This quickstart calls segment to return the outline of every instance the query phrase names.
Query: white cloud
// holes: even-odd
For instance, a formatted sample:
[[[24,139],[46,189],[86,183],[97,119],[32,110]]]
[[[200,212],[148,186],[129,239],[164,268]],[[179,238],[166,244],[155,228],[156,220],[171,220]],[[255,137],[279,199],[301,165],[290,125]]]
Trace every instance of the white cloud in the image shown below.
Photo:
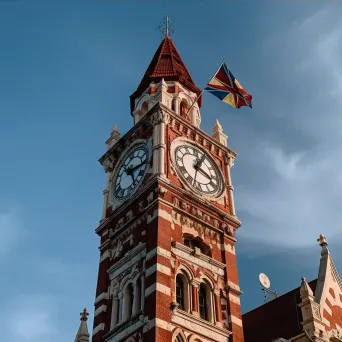
[[[341,61],[339,33],[341,22],[336,5],[325,5],[322,9],[300,23],[296,23],[275,39],[268,40],[263,52],[280,62],[273,67],[277,70],[276,76],[266,75],[274,88],[283,90],[282,95],[277,97],[277,107],[282,113],[275,121],[272,108],[266,108],[267,112],[258,113],[258,108],[253,109],[260,118],[260,127],[250,127],[248,145],[241,139],[240,144],[240,155],[236,163],[237,170],[233,171],[237,212],[243,224],[238,234],[244,238],[250,238],[257,242],[261,242],[286,248],[312,246],[316,243],[316,239],[321,232],[330,239],[341,238],[342,196],[341,172],[342,168],[342,108],[340,88]],[[258,101],[267,103],[267,95]],[[253,180],[246,185],[246,176]],[[269,132],[279,132],[278,136]],[[251,170],[254,175],[242,168]],[[243,165],[238,166],[241,159]],[[271,248],[269,252],[276,252]]]

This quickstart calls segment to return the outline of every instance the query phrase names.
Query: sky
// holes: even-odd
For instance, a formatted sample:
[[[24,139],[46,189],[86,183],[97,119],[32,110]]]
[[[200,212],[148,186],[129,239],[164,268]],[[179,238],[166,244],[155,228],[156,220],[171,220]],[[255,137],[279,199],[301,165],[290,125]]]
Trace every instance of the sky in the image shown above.
[[[257,274],[264,272],[270,277],[273,290],[281,294],[299,286],[302,275],[309,280],[317,277],[320,253],[316,240],[321,233],[327,236],[330,250],[338,270],[342,273],[342,236],[341,215],[342,194],[341,39],[341,1],[209,1],[162,1],[0,0],[0,315],[0,340],[12,342],[27,341],[42,342],[73,341],[79,325],[79,314],[85,306],[90,313],[89,326],[91,331],[99,257],[99,240],[95,232],[101,216],[105,174],[97,159],[105,152],[105,141],[117,122],[122,135],[133,126],[128,97],[136,88],[161,40],[158,25],[166,12],[170,15],[175,31],[173,40],[196,84],[203,89],[223,58],[244,88],[253,95],[253,108],[232,109],[208,93],[203,96],[201,129],[210,134],[217,118],[228,136],[228,146],[238,153],[232,172],[237,214],[242,223],[237,235],[237,250],[243,313],[261,305],[263,300]]]

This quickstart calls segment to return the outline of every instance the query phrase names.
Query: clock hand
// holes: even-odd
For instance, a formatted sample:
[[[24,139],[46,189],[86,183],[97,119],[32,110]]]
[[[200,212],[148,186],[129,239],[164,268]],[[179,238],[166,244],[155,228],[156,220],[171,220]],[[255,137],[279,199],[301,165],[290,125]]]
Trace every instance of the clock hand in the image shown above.
[[[205,154],[203,154],[201,158],[198,160],[197,161],[196,165],[195,163],[195,168],[200,168],[201,167],[203,162],[205,158]]]
[[[145,162],[144,162],[140,164],[128,169],[127,171],[126,169],[126,173],[129,174],[133,173],[133,171],[134,171],[143,165],[147,163]]]
[[[207,173],[203,170],[204,169],[198,168],[198,172],[199,170],[200,172],[201,173],[207,178],[210,180],[211,180],[211,176],[207,175],[209,174]]]
[[[196,177],[198,170],[197,168],[196,170],[192,184],[193,185],[196,180]]]

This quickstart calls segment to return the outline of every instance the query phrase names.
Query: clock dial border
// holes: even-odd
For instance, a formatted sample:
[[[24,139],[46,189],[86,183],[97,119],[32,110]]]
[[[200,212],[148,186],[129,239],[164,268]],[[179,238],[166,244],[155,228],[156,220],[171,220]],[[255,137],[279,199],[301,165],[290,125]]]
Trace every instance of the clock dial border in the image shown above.
[[[171,144],[170,149],[171,160],[171,164],[176,174],[183,185],[188,189],[201,198],[209,200],[214,201],[220,200],[226,193],[225,182],[225,178],[220,168],[215,161],[211,156],[210,153],[199,144],[189,139],[183,137],[179,137],[174,140]],[[189,182],[184,176],[180,170],[176,160],[176,152],[182,145],[192,146],[197,149],[203,154],[204,153],[209,161],[214,165],[217,175],[219,183],[219,189],[211,194],[207,192],[203,192],[191,184]]]
[[[114,207],[117,207],[131,199],[136,192],[140,187],[144,179],[150,168],[149,164],[152,156],[152,151],[150,141],[143,140],[139,140],[136,141],[124,151],[122,155],[117,162],[111,176],[111,180],[109,198],[109,205],[114,205]],[[125,161],[130,155],[134,151],[140,147],[138,146],[142,146],[146,151],[147,155],[146,160],[146,167],[142,176],[133,189],[129,193],[129,194],[122,198],[117,197],[116,186],[117,179]]]

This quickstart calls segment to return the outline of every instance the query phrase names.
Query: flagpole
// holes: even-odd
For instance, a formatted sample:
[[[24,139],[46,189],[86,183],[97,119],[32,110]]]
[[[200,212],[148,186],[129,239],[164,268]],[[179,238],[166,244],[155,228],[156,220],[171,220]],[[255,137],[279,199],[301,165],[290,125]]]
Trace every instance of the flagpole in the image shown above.
[[[187,113],[186,118],[188,118],[188,114],[189,116],[191,110],[195,104],[199,99],[202,95],[205,90],[204,88],[194,101],[189,109]],[[210,79],[211,80],[217,73],[220,69],[224,62],[224,58],[216,71]]]

